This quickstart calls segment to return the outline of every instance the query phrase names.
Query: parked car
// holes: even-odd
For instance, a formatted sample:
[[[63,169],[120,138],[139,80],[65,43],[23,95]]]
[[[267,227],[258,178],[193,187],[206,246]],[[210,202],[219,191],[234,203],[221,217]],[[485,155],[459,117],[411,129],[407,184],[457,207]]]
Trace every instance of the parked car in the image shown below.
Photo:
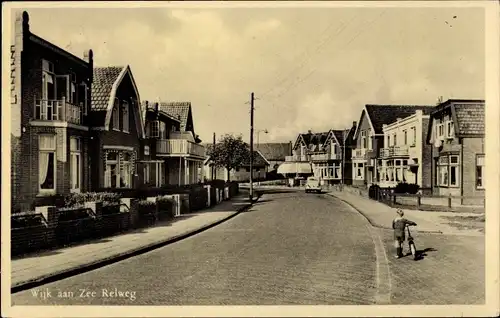
[[[321,193],[322,189],[320,179],[315,177],[308,177],[307,181],[306,182],[305,191],[306,193],[310,192],[314,192]]]

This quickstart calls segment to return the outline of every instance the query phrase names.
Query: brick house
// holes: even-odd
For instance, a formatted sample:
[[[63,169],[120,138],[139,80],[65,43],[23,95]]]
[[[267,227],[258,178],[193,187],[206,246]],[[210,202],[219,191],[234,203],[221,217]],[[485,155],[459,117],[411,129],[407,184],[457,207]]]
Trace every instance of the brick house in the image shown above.
[[[54,200],[71,192],[85,191],[89,189],[90,171],[84,168],[88,165],[90,91],[93,79],[93,55],[91,50],[85,52],[83,60],[30,32],[29,13],[23,12],[16,17],[14,29],[15,35],[14,43],[11,47],[11,186],[12,212],[25,211],[39,205],[54,204]]]
[[[226,168],[216,167],[218,168],[213,169],[213,164],[209,157],[207,157],[204,162],[204,177],[208,180],[216,179],[220,180],[229,181],[250,181],[250,162],[249,160],[243,163],[240,168],[232,169],[229,173]],[[270,164],[262,154],[259,150],[254,150],[254,159],[252,163],[252,168],[253,172],[252,176],[253,180],[265,180]]]
[[[142,174],[137,174],[136,167],[136,161],[142,159],[142,155],[140,151],[141,141],[145,136],[140,110],[140,97],[131,70],[129,66],[112,66],[108,67],[96,67],[93,72],[92,103],[90,118],[92,122],[91,135],[90,168],[92,172],[92,189],[124,188],[134,188],[142,184]]]
[[[418,110],[424,110],[434,106],[400,105],[383,105],[367,104],[363,109],[360,116],[359,125],[358,124],[354,135],[355,145],[352,154],[352,171],[353,185],[365,187],[377,183],[380,178],[377,174],[378,169],[377,165],[381,163],[377,160],[380,154],[380,149],[384,147],[384,142],[383,125],[393,123],[399,118],[404,118],[413,114]]]
[[[426,140],[429,123],[430,113],[435,108],[429,107],[424,109],[418,109],[414,114],[404,118],[399,118],[394,122],[387,124],[383,124],[384,144],[384,148],[380,148],[380,154],[378,158],[377,170],[379,185],[383,188],[394,187],[400,182],[412,183],[417,184],[423,192],[431,188],[431,146],[427,144]]]
[[[484,148],[485,106],[484,100],[468,100],[450,99],[438,105],[431,114],[427,137],[427,143],[432,146],[432,192],[436,195],[468,196],[475,197],[484,197],[484,160],[485,152]],[[482,199],[471,199],[463,199],[463,204],[482,204]]]

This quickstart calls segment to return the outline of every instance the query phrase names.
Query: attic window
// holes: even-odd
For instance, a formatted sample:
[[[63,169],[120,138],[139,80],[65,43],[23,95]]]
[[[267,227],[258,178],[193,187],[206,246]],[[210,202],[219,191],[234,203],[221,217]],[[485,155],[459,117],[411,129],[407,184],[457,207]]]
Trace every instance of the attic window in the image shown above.
[[[447,131],[446,137],[449,138],[453,138],[454,136],[454,128],[453,121],[449,121],[445,124],[447,125],[446,133]]]

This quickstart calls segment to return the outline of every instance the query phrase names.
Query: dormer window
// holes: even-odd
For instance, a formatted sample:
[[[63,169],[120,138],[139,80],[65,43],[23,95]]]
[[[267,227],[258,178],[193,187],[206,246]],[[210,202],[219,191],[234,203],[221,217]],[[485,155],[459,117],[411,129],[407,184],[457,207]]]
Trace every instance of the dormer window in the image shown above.
[[[447,121],[446,126],[446,137],[449,138],[454,138],[454,128],[453,121]]]
[[[119,130],[120,125],[119,124],[120,118],[119,105],[119,101],[116,97],[114,104],[114,106],[112,112],[112,121],[113,129],[115,130]]]
[[[152,120],[149,124],[149,137],[152,138],[158,138],[159,136],[159,132],[160,128],[159,121],[157,120],[153,121]]]
[[[437,137],[440,138],[444,137],[444,124],[441,123],[437,125]]]
[[[124,101],[122,107],[122,113],[123,127],[123,131],[125,132],[129,132],[129,124],[130,120],[129,115],[129,106],[128,102]]]

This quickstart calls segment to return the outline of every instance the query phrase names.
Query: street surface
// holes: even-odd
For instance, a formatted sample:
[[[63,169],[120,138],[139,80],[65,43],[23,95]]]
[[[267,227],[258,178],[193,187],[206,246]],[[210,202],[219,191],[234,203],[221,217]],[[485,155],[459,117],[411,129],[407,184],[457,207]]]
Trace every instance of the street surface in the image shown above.
[[[473,239],[475,246],[481,246],[480,238],[446,237],[442,235],[415,234],[418,249],[427,249],[423,260],[413,261],[408,257],[398,260],[393,257],[391,231],[372,228],[364,217],[337,199],[324,194],[307,194],[291,190],[276,190],[265,195],[249,210],[224,223],[199,234],[145,254],[83,274],[12,295],[13,305],[285,305],[293,304],[312,305],[385,304],[465,304],[482,303],[484,298],[484,249],[461,247]]]

